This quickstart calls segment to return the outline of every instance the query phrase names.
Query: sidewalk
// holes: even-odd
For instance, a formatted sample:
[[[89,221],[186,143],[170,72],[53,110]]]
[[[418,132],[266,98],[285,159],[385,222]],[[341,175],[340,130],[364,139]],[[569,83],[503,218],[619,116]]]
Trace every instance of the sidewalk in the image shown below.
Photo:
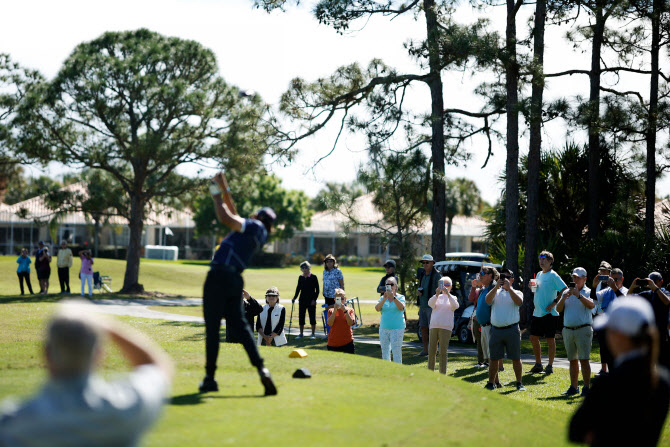
[[[202,299],[196,298],[188,299],[108,299],[91,301],[94,305],[98,306],[98,310],[102,313],[181,322],[192,322],[204,324],[204,319],[200,317],[176,314],[149,309],[149,307],[182,307],[197,306],[202,304]],[[466,355],[476,357],[477,353],[476,347],[453,346],[449,345],[448,353]],[[357,336],[354,332],[355,342],[379,345],[379,339],[371,337]],[[565,358],[556,357],[553,366],[565,369],[569,369],[569,361]],[[422,350],[422,344],[418,342],[403,342],[403,348]],[[534,356],[529,354],[522,354],[521,359],[523,363],[534,364]],[[299,328],[285,329],[288,337],[299,335]],[[598,371],[602,365],[595,362],[590,362],[592,371]],[[361,303],[377,303],[373,300],[361,300]],[[322,339],[327,338],[322,332],[315,335]],[[546,366],[546,354],[542,359]]]

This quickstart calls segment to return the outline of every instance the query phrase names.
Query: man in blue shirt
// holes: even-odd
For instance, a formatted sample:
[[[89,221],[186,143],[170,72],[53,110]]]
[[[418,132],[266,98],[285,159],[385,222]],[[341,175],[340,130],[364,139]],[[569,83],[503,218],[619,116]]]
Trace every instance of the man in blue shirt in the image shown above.
[[[250,327],[244,313],[242,298],[243,282],[241,273],[247,267],[255,253],[261,250],[267,240],[276,217],[275,212],[270,208],[264,207],[249,219],[244,219],[237,214],[226,179],[220,172],[212,180],[210,191],[214,202],[217,219],[232,230],[221,243],[213,258],[204,286],[203,303],[203,310],[206,329],[206,375],[199,387],[200,392],[218,391],[218,385],[214,377],[217,366],[220,338],[221,319],[226,318],[226,331],[232,333],[233,338],[243,345],[251,362],[257,369],[265,390],[265,395],[276,395],[277,391],[268,369],[264,367],[263,360],[260,356]]]
[[[557,293],[562,294],[567,288],[566,284],[552,268],[554,259],[553,254],[545,250],[539,254],[539,264],[542,271],[535,277],[537,286],[534,296],[534,309],[531,321],[530,339],[535,359],[535,364],[530,373],[542,373],[549,374],[553,373],[553,363],[556,351],[555,336],[559,315],[555,308],[558,302]],[[544,370],[541,361],[541,352],[540,337],[546,337],[548,348],[548,363]]]
[[[594,300],[594,303],[598,304],[602,312],[606,313],[613,301],[627,293],[628,289],[623,286],[624,277],[622,269],[616,268],[612,269],[609,277],[606,282],[600,280],[597,276],[593,281],[593,286],[590,293],[590,298]],[[606,374],[613,365],[614,358],[610,352],[606,339],[606,335],[604,331],[596,331],[595,334],[599,343],[601,360],[601,370],[597,375]],[[602,283],[601,290],[596,292],[596,287],[600,281]]]
[[[479,296],[480,298],[477,303],[476,313],[476,317],[481,329],[481,344],[486,366],[490,366],[488,363],[490,358],[489,345],[489,337],[491,326],[491,305],[486,302],[485,298],[489,291],[493,289],[496,283],[495,282],[499,277],[498,271],[493,267],[482,267],[480,274],[480,280],[483,286]]]

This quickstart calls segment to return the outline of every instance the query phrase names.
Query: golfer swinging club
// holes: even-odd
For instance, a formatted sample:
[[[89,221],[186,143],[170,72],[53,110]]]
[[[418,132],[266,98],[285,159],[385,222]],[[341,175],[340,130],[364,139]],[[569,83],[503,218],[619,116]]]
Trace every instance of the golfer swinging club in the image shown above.
[[[206,375],[199,387],[200,392],[218,391],[218,385],[215,379],[219,349],[221,318],[226,318],[226,328],[244,347],[253,366],[257,368],[266,396],[278,394],[269,371],[264,367],[263,360],[260,356],[250,327],[244,315],[242,297],[243,281],[241,273],[247,266],[255,253],[261,249],[266,242],[276,215],[272,208],[264,207],[249,219],[243,219],[237,214],[224,173],[218,173],[212,180],[210,191],[214,202],[217,219],[232,230],[221,243],[213,258],[204,286],[203,308],[206,331]]]

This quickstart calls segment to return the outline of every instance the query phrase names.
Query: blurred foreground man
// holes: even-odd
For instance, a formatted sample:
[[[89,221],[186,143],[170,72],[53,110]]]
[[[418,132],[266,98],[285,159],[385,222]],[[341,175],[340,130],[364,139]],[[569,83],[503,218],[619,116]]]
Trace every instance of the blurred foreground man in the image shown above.
[[[159,347],[141,334],[115,321],[95,314],[82,303],[68,303],[62,305],[48,324],[45,346],[46,361],[49,372],[49,381],[36,396],[19,406],[5,409],[0,417],[0,446],[47,446],[51,447],[102,446],[136,446],[141,437],[158,418],[169,390],[172,373],[172,362]],[[102,342],[105,337],[109,338],[134,369],[116,381],[106,381],[93,372],[102,354]]]

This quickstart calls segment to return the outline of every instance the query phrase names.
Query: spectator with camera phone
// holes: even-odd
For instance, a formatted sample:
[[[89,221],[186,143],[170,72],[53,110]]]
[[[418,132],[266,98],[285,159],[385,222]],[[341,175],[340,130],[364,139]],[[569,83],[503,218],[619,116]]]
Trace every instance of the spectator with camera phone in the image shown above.
[[[592,324],[593,320],[592,309],[596,306],[590,296],[590,289],[586,287],[587,273],[583,267],[578,267],[573,270],[572,275],[573,282],[569,283],[569,288],[562,294],[556,307],[557,311],[564,313],[564,325],[562,333],[565,347],[570,366],[569,368],[571,385],[563,395],[571,396],[579,393],[578,381],[580,364],[582,372],[583,382],[582,395],[586,396],[590,390],[590,378],[591,374],[590,361],[590,355],[592,346],[593,332]]]
[[[667,327],[670,311],[670,298],[666,289],[662,287],[663,283],[662,275],[658,272],[652,272],[645,279],[635,278],[628,291],[628,295],[635,294],[645,299],[652,305],[659,334],[659,345],[660,349],[659,356],[659,363],[667,368],[670,368],[670,342]]]
[[[431,254],[425,254],[420,261],[422,268],[418,269],[417,274],[418,283],[417,294],[419,309],[419,328],[421,336],[422,345],[422,350],[417,356],[428,356],[429,330],[432,309],[428,305],[428,301],[431,296],[433,291],[437,289],[439,280],[442,275],[434,267],[435,262]]]
[[[453,284],[451,279],[447,276],[440,279],[435,294],[429,299],[428,304],[432,309],[429,332],[428,365],[428,369],[434,371],[437,351],[439,346],[439,372],[446,375],[447,367],[447,352],[454,325],[454,311],[460,306],[455,296],[450,294]]]
[[[405,328],[404,309],[405,311],[405,297],[397,292],[398,283],[394,276],[391,276],[386,279],[384,292],[375,306],[375,310],[381,313],[379,329],[379,337],[383,360],[391,361],[391,354],[395,363],[402,363],[402,345]]]
[[[299,296],[299,324],[300,334],[295,339],[299,339],[304,336],[305,314],[308,313],[311,327],[311,339],[315,339],[316,319],[316,304],[319,293],[319,285],[318,278],[311,273],[311,264],[307,261],[300,263],[300,268],[302,273],[299,277],[295,293],[291,303],[294,303]]]
[[[474,279],[472,279],[471,286],[468,298],[468,301],[474,303],[474,310],[471,317],[472,326],[471,327],[472,332],[477,348],[477,363],[474,365],[479,368],[486,367],[488,366],[488,359],[485,359],[481,339],[481,326],[476,317],[476,310],[482,287],[483,289],[480,273],[477,273]]]
[[[493,289],[488,292],[485,297],[486,302],[491,308],[491,324],[489,338],[490,363],[489,368],[489,380],[485,388],[491,390],[502,387],[499,380],[498,372],[506,350],[508,360],[512,360],[516,381],[517,391],[525,391],[522,381],[521,346],[521,334],[519,326],[520,315],[518,310],[523,303],[523,295],[512,287],[514,280],[513,274],[509,269],[503,268],[500,273],[500,278]]]
[[[334,306],[328,309],[327,318],[327,323],[330,327],[328,338],[327,349],[330,351],[342,352],[354,354],[355,350],[352,327],[355,323],[355,316],[354,309],[346,307],[346,300],[345,291],[339,287],[334,290]]]
[[[623,286],[624,277],[622,269],[617,268],[611,269],[610,276],[603,275],[599,275],[593,280],[590,296],[599,307],[603,314],[607,312],[609,307],[613,301],[623,296],[627,293],[628,289]],[[609,350],[606,340],[606,334],[602,331],[596,331],[596,336],[599,343],[602,368],[598,375],[607,374],[611,367],[614,360]],[[601,283],[601,290],[596,293],[596,286]]]

